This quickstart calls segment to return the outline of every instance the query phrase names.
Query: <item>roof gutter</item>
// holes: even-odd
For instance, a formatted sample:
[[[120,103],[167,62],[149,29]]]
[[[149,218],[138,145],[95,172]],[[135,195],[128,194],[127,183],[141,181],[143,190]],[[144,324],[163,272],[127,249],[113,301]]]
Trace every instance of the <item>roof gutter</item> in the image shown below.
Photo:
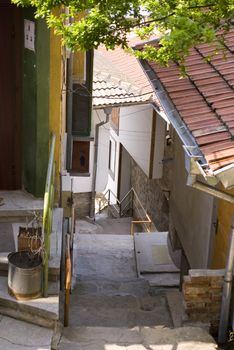
[[[159,100],[164,111],[169,121],[172,125],[176,131],[181,140],[185,147],[185,148],[189,147],[193,157],[198,157],[201,163],[206,163],[205,159],[198,146],[195,140],[188,129],[185,123],[180,118],[179,114],[170,100],[163,86],[157,77],[155,73],[146,60],[140,60],[140,64],[142,65],[144,71],[154,88],[156,96]]]
[[[205,179],[209,185],[214,186],[219,182],[221,182],[225,188],[229,188],[234,187],[234,178],[233,174],[234,168],[234,164],[222,168],[218,170],[213,172],[210,169],[209,172],[205,172],[204,169],[209,167],[203,154],[200,150],[194,138],[184,122],[181,119],[179,114],[175,108],[163,86],[157,76],[155,72],[150,66],[146,60],[140,60],[140,64],[141,64],[144,71],[154,88],[155,93],[159,100],[165,113],[167,118],[172,125],[176,131],[183,144],[185,152],[185,165],[188,172],[189,176],[198,175],[202,175]],[[158,111],[157,112],[165,119]]]

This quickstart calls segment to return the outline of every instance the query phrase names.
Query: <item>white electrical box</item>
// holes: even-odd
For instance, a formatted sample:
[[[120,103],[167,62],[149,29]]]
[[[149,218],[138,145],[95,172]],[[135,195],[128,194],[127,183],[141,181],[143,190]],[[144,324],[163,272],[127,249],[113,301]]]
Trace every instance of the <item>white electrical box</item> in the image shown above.
[[[24,22],[24,47],[30,50],[35,51],[35,22],[28,20],[25,19]]]

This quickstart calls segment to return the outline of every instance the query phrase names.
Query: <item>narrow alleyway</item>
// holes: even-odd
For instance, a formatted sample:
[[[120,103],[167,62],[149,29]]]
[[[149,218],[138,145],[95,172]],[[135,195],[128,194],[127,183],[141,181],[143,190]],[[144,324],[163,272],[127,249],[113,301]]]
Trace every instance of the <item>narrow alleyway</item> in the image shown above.
[[[166,296],[167,288],[151,288],[146,280],[137,277],[133,237],[128,234],[116,231],[116,221],[113,221],[113,227],[114,235],[110,230],[109,235],[99,224],[95,225],[85,221],[77,222],[74,243],[74,251],[73,290],[71,298],[69,327],[65,328],[58,349],[63,350],[67,349],[73,350],[183,350],[193,349],[210,350],[217,348],[212,339],[205,330],[195,327],[173,328],[173,323]],[[126,228],[129,223],[126,219],[122,224]],[[111,230],[111,223],[109,218],[107,226]],[[119,230],[122,225],[119,221]]]

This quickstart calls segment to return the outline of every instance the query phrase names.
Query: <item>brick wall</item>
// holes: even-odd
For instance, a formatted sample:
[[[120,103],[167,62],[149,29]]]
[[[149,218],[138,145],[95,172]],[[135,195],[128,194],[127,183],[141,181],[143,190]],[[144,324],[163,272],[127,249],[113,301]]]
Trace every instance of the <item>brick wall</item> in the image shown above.
[[[189,270],[189,276],[184,276],[183,289],[183,295],[184,301],[185,311],[190,321],[208,322],[213,326],[218,325],[220,315],[222,295],[223,284],[224,276],[224,270],[199,270]]]

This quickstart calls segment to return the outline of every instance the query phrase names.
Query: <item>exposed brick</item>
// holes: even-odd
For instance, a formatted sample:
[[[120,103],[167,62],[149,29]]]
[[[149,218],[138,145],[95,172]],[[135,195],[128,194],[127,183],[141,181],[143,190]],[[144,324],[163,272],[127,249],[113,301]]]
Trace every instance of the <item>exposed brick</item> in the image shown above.
[[[194,295],[204,295],[209,294],[210,289],[208,285],[200,285],[202,286],[196,285],[190,286],[184,285],[184,286],[183,290],[185,294]]]
[[[192,277],[206,277],[210,278],[211,277],[223,277],[225,273],[225,270],[223,269],[190,269],[189,272],[189,276]]]
[[[185,306],[186,309],[190,309],[197,308],[204,309],[206,305],[206,303],[202,301],[198,302],[194,301],[195,302],[187,302]]]
[[[211,301],[211,299],[209,295],[204,296],[190,295],[184,295],[184,299],[186,303],[191,301],[192,302],[203,302],[207,303]]]
[[[183,277],[183,282],[187,284],[191,284],[192,283],[191,280],[190,276],[186,275],[184,276]]]
[[[210,285],[212,289],[222,289],[223,287],[223,281],[224,283],[223,277],[222,279],[216,280],[212,279]]]
[[[218,322],[220,315],[224,274],[224,270],[189,270],[189,276],[184,277],[183,289],[184,303],[185,310],[190,320],[204,322],[211,322],[216,325]]]

